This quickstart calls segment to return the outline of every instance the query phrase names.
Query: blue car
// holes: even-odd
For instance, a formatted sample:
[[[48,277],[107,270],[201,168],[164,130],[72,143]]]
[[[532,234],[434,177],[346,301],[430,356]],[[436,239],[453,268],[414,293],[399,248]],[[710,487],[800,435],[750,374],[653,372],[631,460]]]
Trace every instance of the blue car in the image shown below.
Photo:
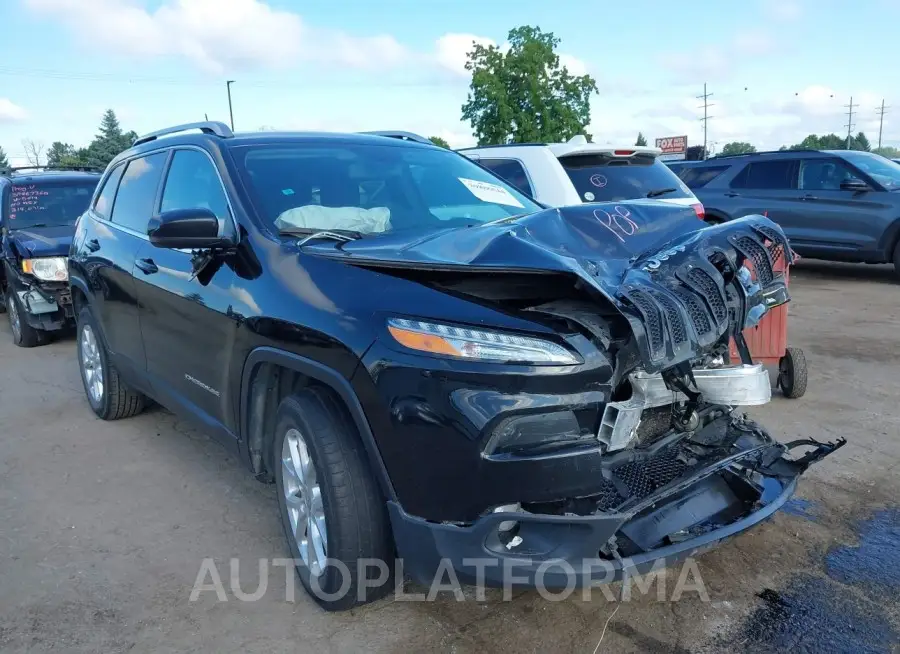
[[[20,168],[3,171],[0,177],[0,310],[7,312],[14,342],[21,347],[32,347],[46,343],[49,334],[75,326],[68,283],[67,257],[73,239],[76,220],[87,208],[100,177],[99,173],[76,170],[59,170]]]

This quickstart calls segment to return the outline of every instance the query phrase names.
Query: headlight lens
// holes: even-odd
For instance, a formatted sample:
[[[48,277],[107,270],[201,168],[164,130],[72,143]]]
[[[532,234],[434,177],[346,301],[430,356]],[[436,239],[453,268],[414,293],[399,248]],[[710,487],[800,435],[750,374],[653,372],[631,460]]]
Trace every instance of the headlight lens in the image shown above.
[[[493,331],[473,329],[406,319],[395,318],[388,321],[389,332],[397,342],[408,348],[427,353],[492,362],[515,362],[520,363],[570,365],[581,363],[576,356],[560,345],[540,339]]]
[[[30,274],[40,280],[58,282],[64,282],[68,280],[67,260],[62,257],[46,257],[48,258],[26,259],[22,261],[22,268],[25,273]]]

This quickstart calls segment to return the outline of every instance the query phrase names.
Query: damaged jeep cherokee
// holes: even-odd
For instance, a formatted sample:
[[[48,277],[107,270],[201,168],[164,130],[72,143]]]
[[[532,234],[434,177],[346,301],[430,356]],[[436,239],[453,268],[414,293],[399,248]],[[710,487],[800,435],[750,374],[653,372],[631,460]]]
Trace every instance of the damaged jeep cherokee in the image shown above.
[[[648,200],[546,209],[459,154],[429,145],[416,135],[233,133],[222,123],[200,123],[150,133],[111,163],[89,209],[80,220],[70,258],[71,287],[78,320],[78,359],[89,405],[104,420],[135,415],[149,398],[196,420],[243,459],[260,480],[276,483],[280,515],[300,580],[324,608],[338,611],[391,591],[390,576],[357,563],[402,559],[405,573],[428,584],[448,560],[461,580],[501,584],[513,574],[517,583],[558,587],[612,580],[626,569],[674,562],[761,522],[787,502],[805,469],[844,444],[807,440],[781,444],[741,410],[770,400],[769,374],[751,360],[741,332],[790,297],[774,260],[793,257],[780,227],[760,215],[706,228],[692,210]],[[730,339],[736,342],[742,360],[727,364]]]

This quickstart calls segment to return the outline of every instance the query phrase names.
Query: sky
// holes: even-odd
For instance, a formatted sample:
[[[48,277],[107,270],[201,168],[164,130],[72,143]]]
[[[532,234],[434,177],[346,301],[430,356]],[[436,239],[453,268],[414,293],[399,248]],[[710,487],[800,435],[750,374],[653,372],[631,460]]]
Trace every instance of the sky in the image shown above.
[[[445,138],[454,148],[474,144],[470,126],[460,120],[470,81],[463,66],[472,42],[503,44],[511,28],[532,24],[561,38],[558,54],[571,72],[591,74],[597,82],[588,130],[598,143],[631,144],[640,130],[649,139],[686,134],[691,145],[703,143],[701,95],[706,83],[709,94],[708,143],[716,149],[733,140],[749,141],[762,150],[800,142],[808,133],[847,133],[847,103],[854,103],[853,131],[865,131],[874,145],[879,133],[878,107],[886,101],[883,143],[900,147],[900,80],[894,47],[900,0],[680,0],[556,0],[31,0],[0,0],[5,56],[0,64],[0,143],[14,165],[25,165],[25,139],[44,146],[59,140],[80,147],[89,144],[107,107],[115,110],[124,129],[140,133],[205,118],[229,121],[226,79],[231,81],[235,130],[278,129],[348,131],[396,129]]]

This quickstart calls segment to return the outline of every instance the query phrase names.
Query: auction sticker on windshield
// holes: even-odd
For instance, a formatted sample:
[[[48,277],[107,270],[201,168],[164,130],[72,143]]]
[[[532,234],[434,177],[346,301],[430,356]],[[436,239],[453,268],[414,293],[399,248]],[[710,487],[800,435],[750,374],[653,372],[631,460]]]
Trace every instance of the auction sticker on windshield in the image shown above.
[[[487,202],[520,208],[525,208],[509,191],[501,186],[485,182],[464,178],[458,178],[470,191],[474,195],[481,200]]]

